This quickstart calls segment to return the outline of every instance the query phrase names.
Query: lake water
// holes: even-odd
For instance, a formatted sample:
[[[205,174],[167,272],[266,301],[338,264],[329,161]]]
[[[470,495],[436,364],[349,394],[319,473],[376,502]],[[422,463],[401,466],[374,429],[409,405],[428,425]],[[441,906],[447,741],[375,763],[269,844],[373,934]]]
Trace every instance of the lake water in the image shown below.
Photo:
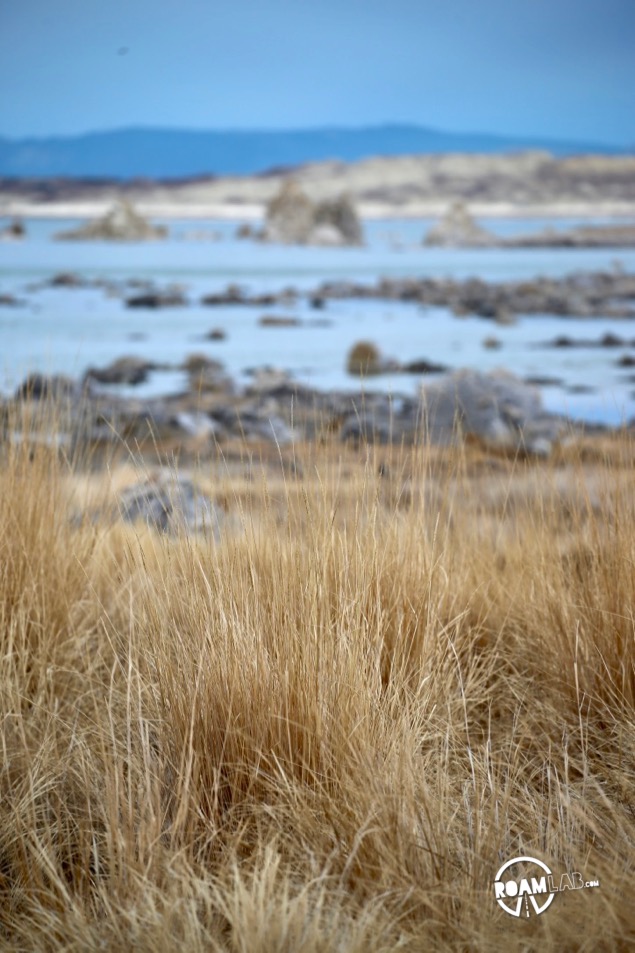
[[[224,221],[166,221],[170,234],[166,242],[130,244],[55,242],[52,234],[76,226],[76,221],[28,220],[28,239],[19,243],[0,243],[0,291],[23,299],[24,307],[0,307],[0,391],[11,393],[28,372],[36,370],[80,375],[88,365],[102,365],[129,353],[160,363],[178,364],[193,351],[217,358],[242,382],[251,368],[267,365],[289,369],[301,380],[321,388],[356,389],[356,383],[345,372],[348,349],[359,339],[374,341],[386,355],[404,361],[423,358],[455,368],[506,368],[523,377],[561,378],[562,386],[542,387],[545,406],[578,418],[616,423],[635,415],[635,371],[617,368],[616,361],[631,349],[552,349],[539,346],[558,335],[596,339],[608,331],[635,339],[635,321],[560,318],[548,315],[520,317],[515,325],[505,328],[481,318],[457,318],[445,309],[382,301],[334,301],[318,312],[301,299],[292,307],[201,306],[199,298],[235,282],[254,294],[289,287],[308,290],[334,278],[372,283],[381,277],[478,277],[492,281],[563,275],[574,271],[611,269],[618,260],[625,270],[635,272],[635,250],[535,249],[430,250],[420,244],[430,221],[400,220],[365,222],[366,248],[341,249],[269,246],[235,239],[237,223]],[[102,289],[32,288],[62,271],[120,282],[135,278],[184,285],[188,307],[153,310],[127,309],[119,297],[108,297]],[[150,395],[183,389],[185,381],[180,371],[155,372],[144,386],[122,392]],[[528,233],[551,224],[569,228],[579,222],[502,220],[485,223],[500,234]],[[373,385],[394,392],[412,393],[422,378],[394,373],[374,380]],[[265,312],[301,318],[300,328],[262,328],[257,322]],[[225,341],[209,342],[204,336],[213,327],[226,331]],[[502,345],[497,351],[484,349],[483,340],[494,335]]]

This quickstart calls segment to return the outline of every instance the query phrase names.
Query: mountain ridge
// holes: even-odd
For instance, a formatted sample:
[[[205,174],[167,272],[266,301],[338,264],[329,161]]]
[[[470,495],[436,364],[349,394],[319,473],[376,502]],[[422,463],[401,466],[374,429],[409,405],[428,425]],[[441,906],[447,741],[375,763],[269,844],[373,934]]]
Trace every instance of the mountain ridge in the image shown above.
[[[136,126],[77,134],[13,139],[0,136],[0,175],[11,178],[48,177],[109,177],[123,180],[141,177],[164,179],[216,175],[258,175],[276,167],[291,167],[317,161],[334,160],[352,162],[376,156],[458,153],[502,154],[534,150],[545,151],[557,157],[593,153],[600,155],[627,155],[632,150],[608,144],[551,139],[547,137],[518,137],[476,132],[458,133],[405,123],[386,123],[359,127],[328,126],[290,130],[202,130]]]

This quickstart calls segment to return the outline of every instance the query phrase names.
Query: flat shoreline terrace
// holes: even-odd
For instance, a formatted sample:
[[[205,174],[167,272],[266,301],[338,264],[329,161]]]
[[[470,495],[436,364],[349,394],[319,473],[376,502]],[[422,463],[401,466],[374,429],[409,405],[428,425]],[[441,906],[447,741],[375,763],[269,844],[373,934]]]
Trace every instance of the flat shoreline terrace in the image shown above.
[[[631,156],[578,156],[558,159],[543,152],[529,152],[516,155],[460,155],[379,157],[349,163],[337,162],[310,163],[293,169],[272,170],[262,175],[205,177],[182,181],[136,182],[47,179],[0,179],[0,215],[91,217],[101,215],[116,198],[126,197],[145,214],[160,217],[254,219],[263,216],[266,206],[290,177],[314,197],[322,200],[346,192],[359,207],[361,217],[372,219],[441,216],[453,201],[467,202],[475,215],[485,217],[554,217],[635,216],[635,158]]]

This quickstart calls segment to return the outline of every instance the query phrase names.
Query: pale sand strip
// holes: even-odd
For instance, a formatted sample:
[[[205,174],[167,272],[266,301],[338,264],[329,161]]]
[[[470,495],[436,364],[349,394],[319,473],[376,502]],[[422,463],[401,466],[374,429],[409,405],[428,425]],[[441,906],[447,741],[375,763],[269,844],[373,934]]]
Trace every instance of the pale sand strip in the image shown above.
[[[635,218],[635,202],[565,202],[561,203],[521,205],[510,203],[475,203],[468,204],[472,215],[482,218],[592,218],[606,217]],[[217,204],[186,202],[139,202],[134,205],[142,215],[152,218],[195,220],[199,219],[220,219],[232,221],[256,221],[263,219],[265,208],[264,204],[247,204],[227,203]],[[106,213],[113,201],[35,203],[0,197],[0,217],[56,219],[70,218],[87,219],[96,218]],[[369,220],[385,220],[405,218],[435,218],[446,213],[450,200],[427,203],[410,203],[402,205],[382,203],[359,203],[358,209],[362,218]]]

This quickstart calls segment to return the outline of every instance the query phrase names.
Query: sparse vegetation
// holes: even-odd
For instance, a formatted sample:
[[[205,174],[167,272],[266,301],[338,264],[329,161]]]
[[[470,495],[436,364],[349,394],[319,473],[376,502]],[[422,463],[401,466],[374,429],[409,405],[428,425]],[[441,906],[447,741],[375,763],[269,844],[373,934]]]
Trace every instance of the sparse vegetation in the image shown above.
[[[131,472],[70,464],[44,442],[4,443],[0,468],[0,705],[2,752],[0,776],[0,947],[5,950],[263,951],[626,951],[635,940],[635,914],[630,899],[635,871],[635,507],[632,494],[633,447],[627,437],[574,447],[548,462],[494,458],[479,450],[300,447],[304,477],[267,463],[252,482],[223,475],[223,464],[202,463],[200,478],[234,518],[220,543],[204,537],[174,538],[117,522],[82,519]],[[524,852],[541,857],[556,870],[577,870],[600,881],[600,888],[558,895],[546,915],[516,922],[497,908],[491,883],[501,862]]]
[[[349,374],[362,376],[380,373],[382,369],[382,358],[377,346],[371,342],[361,341],[353,345],[348,355],[347,362],[347,369]]]

